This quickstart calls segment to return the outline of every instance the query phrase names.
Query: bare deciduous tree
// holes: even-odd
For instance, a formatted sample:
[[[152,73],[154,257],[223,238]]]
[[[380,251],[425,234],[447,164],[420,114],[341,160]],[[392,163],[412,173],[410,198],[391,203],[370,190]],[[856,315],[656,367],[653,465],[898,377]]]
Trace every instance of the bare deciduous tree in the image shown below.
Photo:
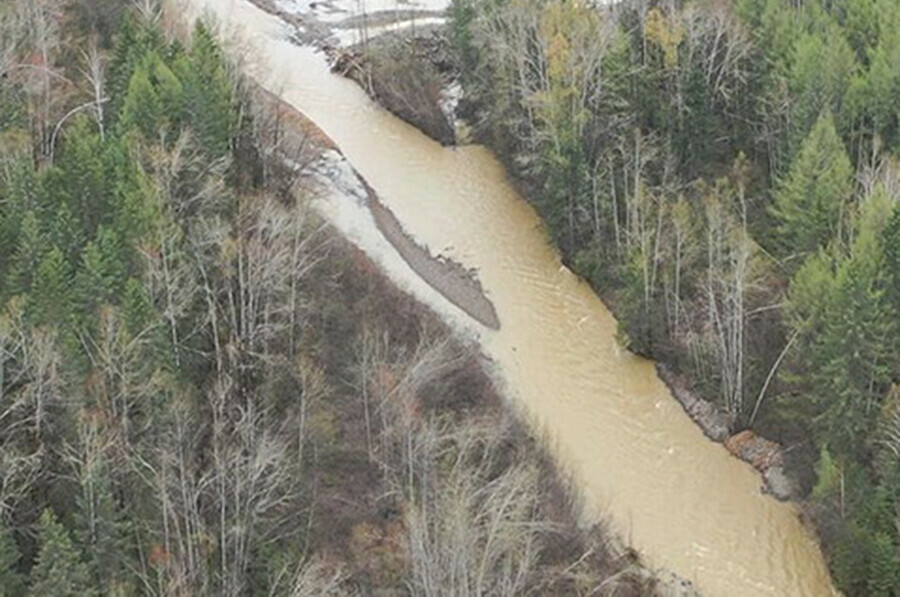
[[[521,593],[531,582],[540,548],[539,536],[548,529],[536,516],[538,495],[537,472],[531,463],[519,463],[508,468],[497,477],[493,472],[504,435],[502,429],[473,426],[454,431],[429,424],[420,431],[416,443],[418,448],[414,455],[421,483],[431,485],[419,491],[419,498],[409,512],[410,551],[413,570],[413,593],[423,595],[513,595]],[[450,462],[449,468],[437,473],[441,460]]]
[[[61,359],[56,346],[56,335],[53,329],[30,329],[24,315],[23,299],[16,298],[9,302],[5,313],[0,316],[0,452],[2,456],[2,468],[0,472],[0,511],[5,512],[26,496],[41,473],[41,460],[47,451],[44,444],[50,410],[61,405],[63,393],[63,381],[59,370]]]
[[[105,61],[103,56],[98,49],[96,39],[92,38],[86,51],[83,51],[83,56],[85,63],[83,74],[90,85],[93,101],[94,114],[98,127],[101,140],[105,139],[105,124],[104,105],[107,100],[104,90],[105,70]]]
[[[725,406],[732,416],[738,417],[744,414],[744,386],[747,313],[745,306],[746,295],[753,282],[753,269],[752,262],[754,246],[746,230],[746,205],[743,195],[743,186],[739,184],[739,189],[735,191],[719,188],[706,195],[705,206],[707,235],[706,242],[707,255],[706,302],[708,317],[708,331],[712,336],[718,363]],[[738,217],[734,215],[728,202],[734,200],[737,204]]]

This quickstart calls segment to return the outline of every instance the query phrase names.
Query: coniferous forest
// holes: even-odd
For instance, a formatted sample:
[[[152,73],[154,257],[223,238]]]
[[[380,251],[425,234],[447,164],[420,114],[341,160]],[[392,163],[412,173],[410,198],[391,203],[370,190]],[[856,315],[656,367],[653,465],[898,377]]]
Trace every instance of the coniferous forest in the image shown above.
[[[450,32],[459,57],[466,115],[479,137],[504,159],[540,212],[569,265],[592,284],[617,314],[623,342],[636,351],[667,363],[692,380],[697,390],[727,412],[735,430],[750,428],[783,444],[791,475],[799,478],[838,587],[848,595],[900,595],[900,524],[900,392],[895,386],[900,370],[900,4],[894,0],[635,0],[603,6],[565,0],[453,0]]]

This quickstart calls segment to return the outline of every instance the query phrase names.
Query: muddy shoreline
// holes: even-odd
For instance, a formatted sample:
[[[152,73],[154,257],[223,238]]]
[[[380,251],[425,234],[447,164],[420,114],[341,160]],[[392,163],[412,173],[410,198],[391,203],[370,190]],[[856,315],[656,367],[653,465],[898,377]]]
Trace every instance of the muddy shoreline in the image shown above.
[[[393,212],[382,203],[368,184],[363,181],[369,194],[369,209],[375,220],[377,227],[410,267],[424,280],[448,300],[483,325],[495,330],[500,329],[500,323],[495,307],[485,294],[476,274],[453,261],[440,256],[432,256],[428,249],[416,243],[403,229]]]
[[[746,429],[733,433],[734,425],[733,419],[711,402],[702,398],[694,391],[689,379],[675,372],[665,363],[655,361],[655,367],[658,375],[688,415],[710,440],[721,444],[735,457],[749,464],[760,473],[763,483],[761,491],[782,501],[803,502],[797,482],[789,477],[785,469],[784,460],[784,451],[781,445]]]
[[[447,106],[449,98],[447,91],[455,81],[449,73],[455,68],[449,59],[440,55],[446,53],[446,41],[433,28],[427,28],[428,33],[417,33],[413,36],[392,33],[381,35],[369,42],[366,50],[355,45],[348,48],[324,48],[332,64],[332,71],[355,82],[379,105],[445,147],[457,144],[455,114]]]
[[[500,328],[500,321],[495,307],[486,295],[476,273],[445,257],[432,255],[428,248],[421,245],[403,229],[402,225],[390,209],[381,202],[374,191],[354,169],[354,174],[366,190],[366,204],[379,230],[413,271],[447,300],[484,326],[495,330]],[[314,123],[268,91],[256,89],[256,97],[263,109],[278,119],[282,159],[294,164],[295,169],[311,165],[327,149],[341,154],[335,143]]]

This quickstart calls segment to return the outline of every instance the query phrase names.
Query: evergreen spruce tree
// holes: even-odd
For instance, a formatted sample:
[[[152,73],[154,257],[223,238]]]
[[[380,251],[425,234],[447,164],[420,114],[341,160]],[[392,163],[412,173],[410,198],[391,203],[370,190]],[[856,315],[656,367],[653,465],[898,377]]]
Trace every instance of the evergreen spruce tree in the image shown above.
[[[897,549],[887,531],[880,531],[875,534],[870,546],[869,571],[868,586],[871,597],[894,597],[900,589],[898,581],[898,570]]]
[[[110,58],[108,70],[107,87],[111,99],[109,109],[113,119],[119,115],[134,73],[148,54],[155,51],[162,52],[165,46],[164,39],[158,27],[140,23],[134,15],[128,11],[122,20]]]
[[[54,246],[59,247],[68,263],[77,263],[84,245],[84,229],[80,221],[71,211],[68,204],[63,201],[58,209],[49,234],[49,243]]]
[[[896,306],[900,307],[900,206],[895,206],[884,230],[884,237],[883,241],[885,261],[885,270],[890,282],[891,290],[891,295]]]
[[[63,327],[66,323],[71,312],[69,300],[70,294],[70,280],[69,267],[61,251],[54,246],[42,259],[37,269],[29,295],[29,309],[33,325],[48,325]]]
[[[30,289],[37,268],[46,250],[46,241],[36,214],[33,210],[29,210],[22,216],[18,237],[17,246],[10,262],[5,290],[7,296],[27,293]]]
[[[138,26],[130,12],[126,12],[122,20],[115,38],[115,42],[109,58],[108,72],[106,85],[110,96],[109,109],[114,118],[119,112],[131,79],[134,69],[137,64],[136,58],[138,34]]]
[[[796,148],[814,126],[821,114],[839,110],[852,78],[855,68],[855,54],[839,30],[833,26],[826,26],[823,31],[802,34],[794,41],[793,62],[788,81],[791,94],[794,99],[792,113],[792,148]]]
[[[808,260],[794,278],[789,293],[788,313],[791,324],[800,334],[799,344],[792,357],[796,382],[802,387],[801,397],[811,409],[808,413],[820,445],[827,442],[837,455],[860,456],[865,449],[862,439],[871,431],[879,411],[877,407],[890,381],[892,340],[895,329],[895,314],[886,298],[883,254],[881,244],[886,207],[882,196],[875,196],[867,201],[850,255],[833,261],[822,253]]]
[[[900,71],[897,67],[900,62],[900,6],[895,2],[884,1],[877,4],[879,9],[880,33],[877,45],[872,49],[870,59],[871,64],[866,81],[866,95],[869,114],[872,120],[873,132],[880,136],[887,146],[895,150],[900,149],[900,107],[897,100],[900,95]]]
[[[83,316],[91,317],[101,305],[116,303],[126,278],[125,266],[122,261],[122,245],[115,230],[111,228],[101,227],[98,231],[97,238],[86,246],[83,254],[80,268],[76,275],[75,286]]]
[[[120,582],[125,545],[123,538],[126,524],[120,518],[115,508],[108,473],[99,462],[87,464],[89,468],[82,476],[80,492],[76,500],[77,510],[76,521],[81,543],[87,555],[94,586],[101,587],[110,587]]]
[[[4,524],[0,524],[0,597],[17,597],[23,594],[24,590],[24,584],[22,576],[18,570],[20,555],[15,539]]]
[[[158,128],[162,120],[162,105],[150,79],[148,72],[141,67],[136,69],[130,81],[121,111],[120,126],[123,131],[137,131],[146,138],[155,140]]]
[[[861,64],[867,64],[873,44],[879,39],[880,27],[880,17],[878,9],[878,2],[871,0],[846,0],[843,17],[843,32],[849,43],[856,53],[858,59]]]
[[[57,165],[51,172],[52,183],[48,184],[48,192],[52,193],[55,204],[65,200],[72,213],[84,227],[83,235],[90,237],[103,218],[110,212],[114,182],[108,174],[104,156],[104,148],[94,125],[86,115],[74,120],[66,130]]]
[[[776,232],[778,245],[783,255],[809,253],[826,246],[833,240],[842,241],[849,235],[850,217],[848,205],[852,190],[852,166],[835,129],[833,117],[826,111],[819,119],[794,160],[786,177],[779,183],[771,211],[777,222]]]
[[[166,125],[171,132],[171,137],[176,138],[183,116],[184,103],[183,88],[182,84],[178,78],[165,62],[155,53],[148,55],[146,67],[152,78],[153,83],[159,98]]]
[[[12,213],[23,213],[28,210],[37,210],[42,207],[41,202],[44,195],[43,188],[43,181],[34,167],[30,158],[18,158],[10,167],[7,189],[7,209]]]
[[[89,596],[94,594],[87,565],[81,560],[81,555],[71,539],[67,531],[51,510],[45,510],[40,519],[39,531],[39,550],[35,564],[31,571],[30,584],[30,595],[34,597],[78,597]]]
[[[141,260],[139,253],[142,245],[151,235],[157,216],[158,204],[154,196],[156,191],[145,173],[140,169],[130,165],[121,168],[117,190],[117,207],[113,227],[121,240],[123,252],[121,258],[131,272],[136,273]]]
[[[180,61],[177,70],[178,78],[184,82],[184,93],[187,116],[200,148],[212,157],[221,157],[228,153],[230,146],[230,139],[235,126],[234,93],[220,49],[212,34],[202,23],[198,23],[193,32],[191,48],[185,60]]]

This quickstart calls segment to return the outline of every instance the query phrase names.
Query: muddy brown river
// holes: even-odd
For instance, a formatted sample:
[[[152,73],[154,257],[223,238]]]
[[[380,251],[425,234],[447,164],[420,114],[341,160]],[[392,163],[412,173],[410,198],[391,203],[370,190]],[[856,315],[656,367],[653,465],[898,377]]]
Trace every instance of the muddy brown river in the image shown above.
[[[823,596],[834,594],[822,556],[810,532],[799,521],[797,508],[760,494],[760,475],[703,436],[658,378],[652,364],[625,351],[616,343],[616,321],[590,288],[564,267],[548,240],[533,209],[516,192],[493,154],[478,145],[446,149],[375,105],[352,83],[329,73],[322,55],[289,42],[287,25],[244,0],[189,0],[185,14],[212,13],[233,50],[249,55],[244,68],[257,81],[305,114],[326,132],[413,237],[432,250],[475,270],[502,324],[498,332],[479,325],[428,288],[398,260],[376,230],[363,219],[342,218],[344,207],[337,205],[324,210],[342,230],[387,269],[389,274],[444,316],[463,333],[474,335],[493,364],[505,394],[521,403],[537,429],[550,437],[561,463],[571,470],[582,489],[590,518],[607,517],[622,538],[641,552],[650,566],[668,569],[694,582],[703,593],[710,596],[791,595]]]

